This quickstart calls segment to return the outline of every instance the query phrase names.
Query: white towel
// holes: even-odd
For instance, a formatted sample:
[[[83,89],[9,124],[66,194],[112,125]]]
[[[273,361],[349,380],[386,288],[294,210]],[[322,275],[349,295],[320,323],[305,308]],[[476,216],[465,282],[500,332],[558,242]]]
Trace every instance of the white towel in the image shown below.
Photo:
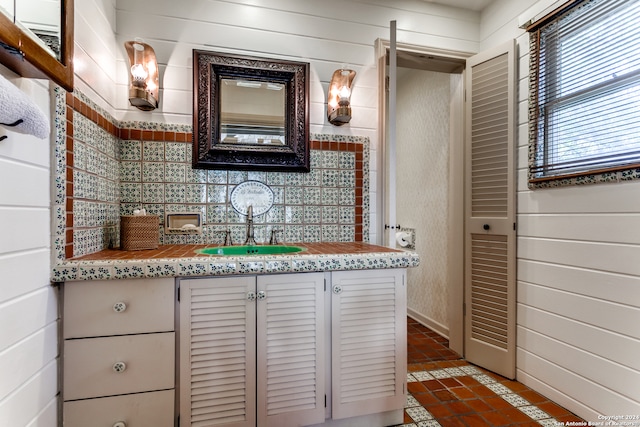
[[[33,135],[41,139],[48,137],[50,132],[50,125],[47,117],[28,96],[5,78],[0,75],[0,124],[5,125],[10,125],[22,120],[22,122],[14,126],[7,128],[13,131]]]

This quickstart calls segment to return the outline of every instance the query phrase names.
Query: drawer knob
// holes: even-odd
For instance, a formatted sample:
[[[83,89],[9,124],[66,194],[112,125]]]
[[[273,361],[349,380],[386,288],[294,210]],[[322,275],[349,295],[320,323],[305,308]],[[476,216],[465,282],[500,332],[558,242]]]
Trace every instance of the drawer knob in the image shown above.
[[[122,421],[119,421],[115,423],[114,422],[113,427],[126,427],[126,423]]]
[[[127,367],[125,362],[116,362],[113,366],[113,371],[118,373],[123,372],[125,371]]]
[[[119,301],[121,302],[117,302],[113,305],[113,309],[116,313],[120,313],[125,311],[127,307],[126,303]]]

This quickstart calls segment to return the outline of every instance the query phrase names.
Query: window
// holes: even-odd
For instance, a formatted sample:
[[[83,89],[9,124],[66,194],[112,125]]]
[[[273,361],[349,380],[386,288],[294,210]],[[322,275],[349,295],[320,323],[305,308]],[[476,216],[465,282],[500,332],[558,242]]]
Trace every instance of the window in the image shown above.
[[[530,183],[556,179],[640,168],[640,0],[589,0],[571,3],[569,8],[545,19],[529,28],[531,44],[530,95]]]

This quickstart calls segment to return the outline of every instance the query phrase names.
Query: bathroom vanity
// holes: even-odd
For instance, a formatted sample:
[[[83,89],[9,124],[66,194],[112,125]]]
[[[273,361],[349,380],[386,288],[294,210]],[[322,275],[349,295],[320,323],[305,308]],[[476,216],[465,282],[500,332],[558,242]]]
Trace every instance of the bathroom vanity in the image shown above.
[[[214,426],[384,426],[402,423],[406,389],[406,268],[419,264],[418,254],[369,245],[352,243],[311,245],[301,254],[220,257],[196,256],[184,257],[186,248],[161,248],[123,260],[117,250],[65,262],[53,270],[63,284],[63,418],[65,427],[100,425],[119,427],[150,425],[161,427]]]

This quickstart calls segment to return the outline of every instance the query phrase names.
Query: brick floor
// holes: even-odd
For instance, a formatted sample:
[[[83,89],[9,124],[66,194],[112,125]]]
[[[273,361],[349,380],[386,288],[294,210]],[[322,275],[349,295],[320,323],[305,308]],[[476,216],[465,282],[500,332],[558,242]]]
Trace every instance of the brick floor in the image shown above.
[[[409,393],[406,406],[403,427],[435,427],[532,426],[557,426],[568,421],[579,422],[583,420],[524,385],[497,375],[467,362],[456,353],[448,348],[448,340],[412,319],[408,319],[408,365],[407,384]]]

